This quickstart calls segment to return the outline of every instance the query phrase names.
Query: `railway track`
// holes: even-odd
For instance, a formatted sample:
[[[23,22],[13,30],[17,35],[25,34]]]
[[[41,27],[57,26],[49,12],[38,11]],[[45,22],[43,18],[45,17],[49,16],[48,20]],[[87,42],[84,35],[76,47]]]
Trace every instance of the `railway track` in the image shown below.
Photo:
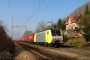
[[[90,57],[90,51],[88,50],[84,50],[72,48],[61,48],[57,50],[65,51],[78,54],[81,55]]]
[[[16,46],[20,48],[17,48],[17,52],[16,50],[15,53],[14,60],[50,60],[48,57],[44,56],[37,52],[31,49],[25,45],[21,44],[15,44],[18,45]]]
[[[62,51],[73,53],[75,53],[81,55],[87,56],[90,57],[90,47],[85,48],[87,47],[83,48],[76,48],[69,46],[62,46],[58,48],[47,46],[45,46],[44,47],[49,48]],[[44,46],[42,46],[42,45],[38,45],[42,47]]]
[[[49,48],[58,50],[67,52],[74,53],[81,55],[90,57],[90,47],[88,47],[82,48],[84,47],[80,48],[75,48],[71,46],[61,46],[58,48],[46,46],[47,47]]]
[[[19,45],[23,47],[24,49],[28,50],[31,54],[35,56],[35,59],[41,60],[39,59],[44,60],[50,60],[50,58],[43,55],[35,51],[28,46],[24,44],[19,43]]]
[[[19,45],[23,46],[24,48],[27,49],[28,51],[32,51],[32,54],[38,57],[35,58],[42,60],[44,59],[44,60],[55,60],[56,59],[56,60],[84,60],[85,59],[85,60],[90,60],[89,56],[81,54],[74,51],[74,49],[71,49],[71,48],[70,49],[69,48],[53,48],[53,47],[38,46],[38,45],[36,46],[37,45],[27,44],[27,43],[19,43]],[[77,50],[78,51],[78,50]],[[73,51],[74,51],[74,52]],[[80,52],[80,51],[79,52]]]
[[[77,59],[73,58],[72,58],[61,55],[55,54],[57,53],[49,52],[45,50],[42,51],[42,49],[37,48],[30,46],[20,43],[18,44],[22,46],[29,51],[35,56],[37,56],[35,57],[39,60],[56,60],[54,59],[59,60],[67,60],[65,59],[69,60],[73,60],[71,59],[75,60]]]

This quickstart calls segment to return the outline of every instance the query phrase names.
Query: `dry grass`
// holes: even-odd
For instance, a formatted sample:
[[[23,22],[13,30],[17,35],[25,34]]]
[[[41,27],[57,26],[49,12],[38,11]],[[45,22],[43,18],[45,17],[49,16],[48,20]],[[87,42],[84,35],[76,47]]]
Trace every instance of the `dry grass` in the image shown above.
[[[84,38],[82,34],[76,33],[78,34],[73,33],[69,33],[71,34],[65,35],[69,38],[68,39],[64,44],[65,45],[78,47],[81,47],[87,43],[86,39]]]

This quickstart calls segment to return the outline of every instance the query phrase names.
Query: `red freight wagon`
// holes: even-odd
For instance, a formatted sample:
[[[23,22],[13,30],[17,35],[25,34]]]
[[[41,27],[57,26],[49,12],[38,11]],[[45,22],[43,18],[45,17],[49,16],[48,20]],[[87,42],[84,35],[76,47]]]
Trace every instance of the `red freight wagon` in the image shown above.
[[[26,37],[25,35],[24,40],[27,40],[27,36]]]
[[[34,34],[29,34],[27,40],[31,42],[34,42]]]
[[[26,40],[25,39],[25,37],[22,37],[22,41]]]

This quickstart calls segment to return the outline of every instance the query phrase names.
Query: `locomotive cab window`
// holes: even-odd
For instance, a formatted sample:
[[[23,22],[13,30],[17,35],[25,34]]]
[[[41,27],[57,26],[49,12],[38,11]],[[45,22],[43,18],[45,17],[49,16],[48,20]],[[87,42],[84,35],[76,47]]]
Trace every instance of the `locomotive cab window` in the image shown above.
[[[52,36],[61,36],[60,30],[51,30]]]

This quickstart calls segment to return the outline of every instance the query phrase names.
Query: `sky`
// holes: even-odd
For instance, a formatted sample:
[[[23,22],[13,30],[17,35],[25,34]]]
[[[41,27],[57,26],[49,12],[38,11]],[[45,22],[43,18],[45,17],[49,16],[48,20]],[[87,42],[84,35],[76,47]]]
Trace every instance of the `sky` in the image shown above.
[[[25,30],[30,30],[35,31],[36,28],[39,22],[44,21],[48,24],[47,22],[49,21],[53,21],[55,23],[57,22],[59,18],[61,19],[68,16],[70,14],[77,8],[83,5],[89,1],[90,0],[0,0],[0,20],[4,22],[4,25],[7,25],[7,29],[10,31],[7,32],[9,36],[12,36],[12,23],[14,27],[13,28],[13,38],[16,38],[14,39],[21,37],[25,31]],[[19,27],[16,26],[18,25]],[[26,25],[26,29],[25,28]]]

